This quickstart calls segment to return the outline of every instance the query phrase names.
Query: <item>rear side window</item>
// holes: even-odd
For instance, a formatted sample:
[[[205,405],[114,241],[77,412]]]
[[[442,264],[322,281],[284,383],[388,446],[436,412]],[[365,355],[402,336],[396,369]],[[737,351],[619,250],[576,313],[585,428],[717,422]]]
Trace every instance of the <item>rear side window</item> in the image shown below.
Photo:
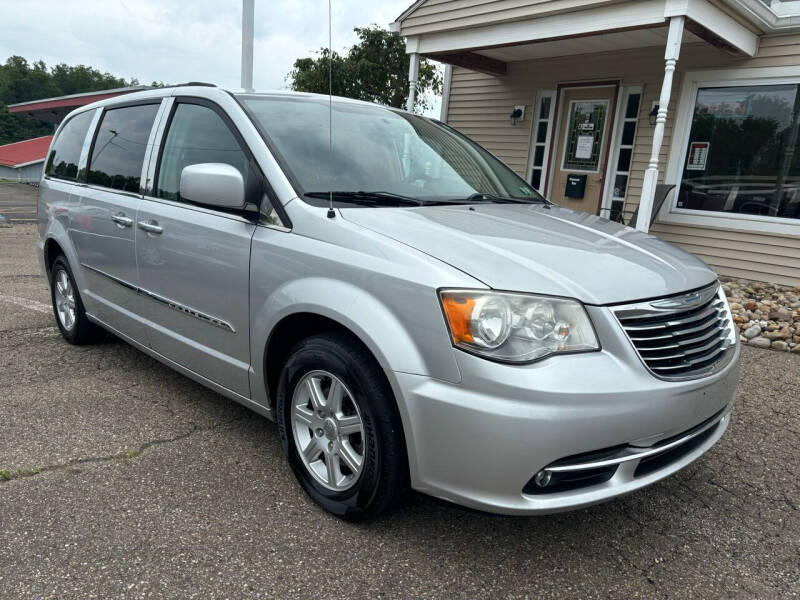
[[[142,168],[148,139],[159,105],[154,103],[107,110],[103,116],[95,139],[89,164],[88,183],[123,191],[139,193]]]
[[[46,171],[47,175],[58,178],[73,180],[77,180],[79,161],[81,152],[87,132],[95,112],[90,110],[73,117],[63,126],[49,154]]]
[[[195,104],[181,103],[176,106],[163,147],[160,165],[157,176],[156,197],[180,201],[179,190],[180,176],[184,167],[200,163],[225,163],[233,166],[241,172],[244,180],[248,183],[248,158],[240,146],[236,138],[223,119],[213,110],[205,106]]]

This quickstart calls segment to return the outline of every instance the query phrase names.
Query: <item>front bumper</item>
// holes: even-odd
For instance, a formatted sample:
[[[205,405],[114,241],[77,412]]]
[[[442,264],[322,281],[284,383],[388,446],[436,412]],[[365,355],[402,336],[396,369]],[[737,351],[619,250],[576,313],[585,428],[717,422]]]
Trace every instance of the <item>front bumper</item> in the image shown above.
[[[454,350],[463,378],[459,385],[416,375],[394,373],[402,396],[413,488],[419,491],[477,509],[506,514],[552,513],[587,506],[642,488],[683,468],[713,446],[728,426],[738,378],[739,347],[726,367],[711,377],[672,383],[655,378],[646,369],[606,308],[588,307],[604,348],[600,352],[553,357],[535,364],[518,366],[499,364]],[[622,456],[607,478],[572,489],[542,493],[530,484],[536,473],[549,466],[588,464],[599,459]],[[697,431],[702,424],[702,433],[686,451],[668,455],[666,446]],[[636,468],[654,454],[673,459],[650,462],[648,468]],[[651,447],[659,447],[659,453],[646,451]]]

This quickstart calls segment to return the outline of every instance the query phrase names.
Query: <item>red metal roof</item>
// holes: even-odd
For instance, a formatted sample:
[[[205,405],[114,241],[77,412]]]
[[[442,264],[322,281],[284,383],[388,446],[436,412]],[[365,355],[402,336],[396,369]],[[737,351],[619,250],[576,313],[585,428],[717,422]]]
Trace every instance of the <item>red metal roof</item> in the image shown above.
[[[0,165],[15,167],[44,160],[53,136],[49,135],[0,146]]]
[[[101,100],[129,93],[150,89],[150,86],[128,86],[128,87],[94,91],[50,98],[46,98],[8,105],[7,108],[10,113],[17,113],[24,114],[39,120],[54,123],[59,123],[70,112],[74,109]]]

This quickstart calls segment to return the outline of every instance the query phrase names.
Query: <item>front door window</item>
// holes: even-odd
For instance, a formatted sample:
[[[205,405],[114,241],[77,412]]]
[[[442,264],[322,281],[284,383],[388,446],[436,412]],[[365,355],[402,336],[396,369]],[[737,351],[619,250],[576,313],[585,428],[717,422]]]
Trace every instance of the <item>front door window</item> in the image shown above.
[[[563,170],[598,172],[601,153],[603,149],[603,141],[607,114],[609,105],[608,100],[589,100],[585,101],[571,101],[569,111],[569,122],[563,160]]]

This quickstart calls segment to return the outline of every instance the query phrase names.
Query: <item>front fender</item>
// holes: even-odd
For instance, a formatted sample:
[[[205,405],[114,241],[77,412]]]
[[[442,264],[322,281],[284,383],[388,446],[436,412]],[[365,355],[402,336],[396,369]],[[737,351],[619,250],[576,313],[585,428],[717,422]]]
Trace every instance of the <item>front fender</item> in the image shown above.
[[[449,346],[447,338],[442,336],[442,331],[427,330],[432,339],[414,339],[422,333],[418,328],[413,335],[404,322],[380,299],[365,289],[343,281],[322,277],[308,277],[287,282],[272,292],[255,312],[251,325],[252,336],[251,343],[253,365],[264,365],[269,358],[265,355],[270,333],[285,318],[296,313],[312,313],[334,320],[354,333],[370,350],[388,376],[394,371],[433,376],[455,383],[460,382],[460,373],[451,352],[433,353],[420,347],[441,347],[443,341]],[[257,389],[266,391],[263,371],[256,368],[253,373]]]

